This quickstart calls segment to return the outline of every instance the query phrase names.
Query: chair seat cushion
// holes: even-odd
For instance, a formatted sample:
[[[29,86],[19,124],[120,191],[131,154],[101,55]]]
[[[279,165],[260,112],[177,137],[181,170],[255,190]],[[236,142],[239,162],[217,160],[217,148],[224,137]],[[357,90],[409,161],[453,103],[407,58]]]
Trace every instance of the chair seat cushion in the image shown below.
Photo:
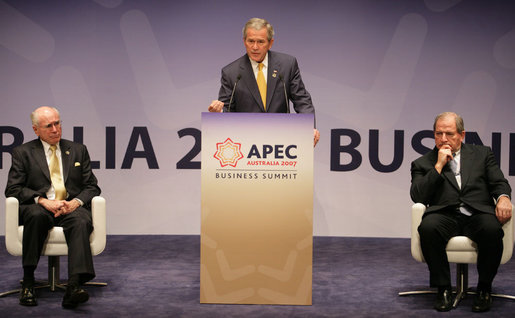
[[[449,251],[462,252],[476,252],[477,248],[477,247],[476,243],[472,241],[472,240],[465,236],[455,236],[450,239],[446,247],[446,251],[451,252]]]
[[[59,256],[68,254],[68,248],[65,237],[64,232],[62,227],[55,226],[50,230],[45,244],[42,251],[42,255],[47,256]],[[20,242],[22,242],[23,235],[23,231],[24,227],[19,225],[18,230],[18,234]]]
[[[449,262],[455,263],[470,264],[477,262],[477,245],[472,240],[465,236],[457,236],[450,239],[446,247],[447,255]]]
[[[47,243],[58,244],[66,244],[66,241],[64,233],[63,228],[58,226],[54,226],[49,232],[49,234],[47,238]],[[18,228],[18,232],[19,240],[22,241],[23,237],[23,231],[24,227],[23,226],[19,226]]]

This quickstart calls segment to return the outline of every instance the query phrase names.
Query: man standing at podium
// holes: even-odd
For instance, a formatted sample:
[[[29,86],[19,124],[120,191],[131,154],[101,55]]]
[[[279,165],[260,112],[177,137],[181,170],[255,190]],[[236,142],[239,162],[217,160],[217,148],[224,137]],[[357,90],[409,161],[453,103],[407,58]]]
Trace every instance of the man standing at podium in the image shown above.
[[[310,94],[305,88],[300,73],[296,58],[286,54],[270,51],[274,41],[274,31],[272,26],[268,21],[258,18],[252,18],[245,25],[243,29],[243,40],[246,50],[246,54],[223,68],[222,71],[221,86],[218,99],[213,101],[207,109],[211,112],[255,112],[278,113],[289,113],[289,101],[292,101],[294,110],[298,113],[315,113]],[[318,142],[320,135],[317,129],[314,129],[314,146]]]

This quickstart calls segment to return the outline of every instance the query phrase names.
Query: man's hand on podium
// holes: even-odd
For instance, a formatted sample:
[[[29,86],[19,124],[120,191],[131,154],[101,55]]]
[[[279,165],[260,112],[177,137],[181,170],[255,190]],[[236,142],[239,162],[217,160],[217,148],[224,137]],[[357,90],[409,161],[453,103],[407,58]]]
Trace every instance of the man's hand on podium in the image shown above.
[[[318,130],[316,129],[314,129],[314,148],[318,142],[320,138],[320,134]]]
[[[213,100],[211,104],[209,105],[208,110],[210,112],[222,112],[224,105],[224,103],[218,100]]]

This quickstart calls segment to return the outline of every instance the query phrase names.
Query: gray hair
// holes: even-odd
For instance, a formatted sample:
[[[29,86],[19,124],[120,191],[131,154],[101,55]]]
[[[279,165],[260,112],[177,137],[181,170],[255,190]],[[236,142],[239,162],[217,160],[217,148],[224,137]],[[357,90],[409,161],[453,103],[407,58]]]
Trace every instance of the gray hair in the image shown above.
[[[251,19],[247,21],[242,31],[243,35],[243,38],[246,39],[247,33],[247,29],[250,28],[257,30],[261,30],[264,26],[267,30],[267,35],[268,41],[271,41],[274,37],[274,30],[272,26],[267,20],[259,18],[251,18]]]
[[[57,108],[49,106],[42,106],[33,111],[30,115],[30,118],[33,126],[39,126],[39,118],[40,110],[43,108],[49,108],[56,112],[60,119],[60,114]]]
[[[449,116],[453,116],[455,119],[455,120],[457,131],[460,134],[465,130],[464,126],[464,122],[461,116],[453,112],[444,112],[439,114],[438,114],[435,119],[433,127],[433,131],[435,131],[437,121],[445,117]]]

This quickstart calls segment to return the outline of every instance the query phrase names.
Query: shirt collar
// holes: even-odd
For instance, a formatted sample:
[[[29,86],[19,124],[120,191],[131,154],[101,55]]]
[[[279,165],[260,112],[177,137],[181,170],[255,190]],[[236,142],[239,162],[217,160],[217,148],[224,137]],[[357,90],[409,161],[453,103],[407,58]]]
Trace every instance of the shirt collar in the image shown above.
[[[49,152],[50,146],[52,146],[48,143],[40,139],[41,142],[44,148],[45,155],[46,154],[50,153]],[[58,142],[56,145],[56,146],[57,151],[55,152],[60,152],[60,147]]]
[[[267,52],[262,62],[261,62],[264,66],[264,68],[268,68],[268,52]],[[259,63],[253,60],[249,57],[249,59],[251,63],[253,69],[258,69],[258,65]]]

